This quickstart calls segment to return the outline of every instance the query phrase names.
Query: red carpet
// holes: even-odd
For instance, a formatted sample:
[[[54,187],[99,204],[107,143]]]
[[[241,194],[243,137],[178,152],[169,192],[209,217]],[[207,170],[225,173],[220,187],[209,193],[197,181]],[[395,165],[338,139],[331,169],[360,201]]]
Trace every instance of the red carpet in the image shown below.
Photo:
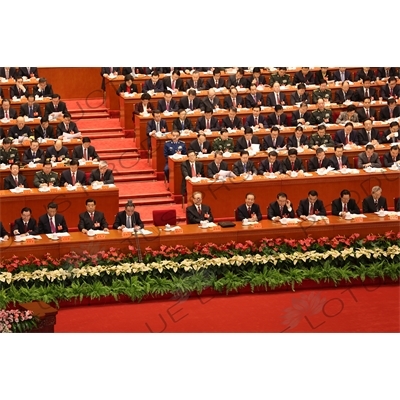
[[[56,332],[190,332],[303,332],[307,333],[338,332],[399,332],[399,285],[383,285],[381,286],[358,286],[350,289],[342,288],[319,290],[303,290],[296,292],[276,292],[257,294],[242,294],[238,295],[201,297],[194,295],[186,299],[173,299],[166,301],[148,301],[138,304],[127,303],[108,305],[81,306],[60,309],[57,317]]]

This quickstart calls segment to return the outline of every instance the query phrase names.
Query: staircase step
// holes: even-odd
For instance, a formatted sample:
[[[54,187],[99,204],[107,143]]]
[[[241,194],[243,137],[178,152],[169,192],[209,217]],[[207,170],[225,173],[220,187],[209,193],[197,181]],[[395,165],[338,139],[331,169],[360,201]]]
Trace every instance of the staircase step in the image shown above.
[[[118,155],[118,160],[125,159],[140,159],[140,154],[136,151],[124,151],[124,152]],[[116,157],[116,154],[107,152],[97,151],[102,160],[111,160],[115,162],[117,161],[115,157]]]
[[[123,132],[121,131],[113,131],[95,130],[91,130],[89,131],[81,128],[81,132],[83,136],[87,136],[91,139],[96,139],[111,138],[118,139],[123,138],[125,137]]]
[[[114,177],[115,182],[122,182],[141,181],[145,181],[154,180],[155,182],[155,176],[151,174],[128,174],[124,175],[122,174],[116,173],[115,172]]]
[[[89,112],[86,110],[73,111],[67,110],[70,112],[72,120],[77,121],[84,119],[95,118],[99,119],[100,118],[108,118],[110,117],[108,111],[106,110],[103,111]]]
[[[136,206],[157,205],[163,204],[164,205],[175,205],[172,200],[171,197],[164,197],[166,198],[159,197],[137,198],[136,199],[134,195],[129,197],[123,198],[120,197],[119,201],[119,205],[120,207],[125,205],[127,200],[128,199],[132,199],[135,205]]]

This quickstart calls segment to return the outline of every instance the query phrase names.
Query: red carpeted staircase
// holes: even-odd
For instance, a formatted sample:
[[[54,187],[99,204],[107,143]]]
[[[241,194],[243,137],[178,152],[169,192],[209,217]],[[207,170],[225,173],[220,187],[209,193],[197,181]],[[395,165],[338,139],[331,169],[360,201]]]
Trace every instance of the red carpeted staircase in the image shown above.
[[[152,210],[157,209],[176,209],[178,223],[185,223],[185,211],[181,204],[177,204],[163,181],[158,181],[156,172],[147,159],[141,159],[135,139],[126,137],[123,131],[118,118],[111,118],[102,98],[92,98],[88,99],[72,99],[64,100],[73,119],[84,136],[90,137],[101,159],[107,161],[113,170],[115,181],[120,191],[120,210],[122,210],[127,200],[132,199],[145,224],[152,224]]]

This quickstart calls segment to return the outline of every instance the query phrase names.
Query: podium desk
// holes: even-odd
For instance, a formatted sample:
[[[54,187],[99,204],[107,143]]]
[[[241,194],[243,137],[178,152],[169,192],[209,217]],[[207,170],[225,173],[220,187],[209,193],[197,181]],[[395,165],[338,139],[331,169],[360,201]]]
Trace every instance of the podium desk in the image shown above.
[[[380,186],[383,191],[382,196],[386,198],[389,206],[395,197],[400,197],[400,172],[388,170],[382,173],[366,173],[363,169],[356,174],[343,174],[333,171],[324,176],[319,176],[314,172],[309,176],[292,178],[287,175],[280,175],[273,179],[269,179],[263,176],[255,176],[250,180],[246,180],[242,177],[230,178],[225,182],[217,182],[213,180],[204,180],[198,183],[187,181],[187,195],[190,200],[194,191],[200,191],[203,195],[203,203],[210,206],[214,218],[228,218],[234,216],[234,210],[239,206],[244,203],[245,195],[250,192],[255,194],[255,202],[260,205],[262,214],[266,214],[266,210],[270,203],[276,200],[276,196],[280,192],[286,193],[296,212],[300,200],[306,198],[309,190],[316,190],[327,211],[331,209],[331,202],[340,197],[340,192],[344,189],[349,189],[361,210],[363,199],[371,194],[372,186]]]

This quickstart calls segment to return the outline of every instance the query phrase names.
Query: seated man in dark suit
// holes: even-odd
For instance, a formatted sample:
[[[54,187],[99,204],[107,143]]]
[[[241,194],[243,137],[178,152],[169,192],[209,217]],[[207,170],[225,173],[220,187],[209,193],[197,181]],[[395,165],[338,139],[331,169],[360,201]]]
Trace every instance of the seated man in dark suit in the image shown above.
[[[39,77],[38,84],[33,89],[33,93],[35,97],[38,96],[39,98],[42,97],[50,97],[54,94],[53,93],[52,85],[48,84],[46,78],[41,77],[40,79]]]
[[[186,207],[186,218],[187,224],[198,224],[202,222],[200,221],[204,221],[213,222],[214,220],[210,207],[202,203],[202,193],[197,191],[192,194],[192,199],[193,205]]]
[[[346,67],[339,67],[339,70],[334,72],[333,75],[333,79],[336,81],[342,81],[340,82],[348,81],[352,81],[352,77],[351,72],[346,70]]]
[[[297,172],[301,175],[303,174],[305,169],[300,158],[297,157],[298,153],[296,148],[291,148],[288,150],[288,154],[286,158],[281,161],[280,172],[280,173],[290,175],[293,171]]]
[[[210,132],[219,131],[220,129],[219,123],[217,118],[213,116],[213,110],[210,108],[206,108],[203,116],[201,116],[197,119],[195,131],[198,132]]]
[[[113,170],[108,169],[108,163],[105,161],[100,161],[99,164],[98,169],[93,170],[91,173],[88,183],[90,185],[94,182],[102,182],[105,184],[114,184],[114,177],[112,171]]]
[[[391,97],[395,99],[396,101],[400,96],[400,85],[397,84],[397,78],[393,76],[389,78],[387,85],[381,87],[380,92],[381,96],[385,101],[387,100]]]
[[[379,155],[374,152],[375,148],[372,144],[368,144],[365,148],[365,152],[359,153],[358,156],[358,168],[365,168],[369,167],[376,168],[381,168],[382,166],[380,160]]]
[[[121,230],[125,228],[132,228],[136,231],[144,228],[144,224],[141,219],[139,213],[135,211],[135,204],[129,199],[125,205],[125,210],[117,213],[115,219],[113,226],[113,229]]]
[[[39,148],[39,144],[37,140],[32,140],[30,146],[31,147],[24,151],[23,158],[23,163],[25,164],[29,164],[30,162],[39,163],[43,163],[45,154],[44,155],[44,151]]]
[[[264,116],[260,114],[261,110],[260,106],[257,105],[253,107],[252,111],[252,115],[248,116],[245,123],[244,127],[246,128],[248,127],[252,127],[256,129],[260,129],[267,128],[268,124],[267,120]]]
[[[227,129],[229,128],[233,130],[244,130],[243,124],[242,122],[242,118],[238,117],[237,114],[237,109],[233,107],[229,109],[228,114],[222,121],[222,125],[221,128],[225,128]]]
[[[35,118],[42,117],[42,114],[40,106],[38,103],[35,103],[35,96],[32,94],[28,94],[27,99],[27,103],[22,104],[20,108],[20,114],[18,114],[22,117],[26,116],[29,118]]]
[[[40,138],[45,139],[50,138],[54,139],[55,137],[54,131],[53,127],[49,124],[48,116],[44,116],[41,120],[40,124],[36,127],[34,129],[34,133],[35,139],[39,139]]]
[[[174,69],[171,74],[171,76],[165,76],[163,80],[164,88],[167,91],[169,87],[175,93],[179,91],[183,91],[184,89],[184,83],[182,79],[180,77],[180,73],[179,69]]]
[[[12,78],[16,80],[18,77],[19,76],[18,71],[16,67],[0,67],[0,78],[3,78],[8,79]]]
[[[293,85],[297,85],[299,83],[303,83],[307,85],[313,84],[314,82],[314,74],[310,71],[309,67],[301,67],[301,70],[295,73],[293,80]]]
[[[212,150],[211,145],[212,144],[208,141],[204,132],[199,132],[197,135],[197,139],[193,140],[190,144],[188,150],[188,151],[192,150],[196,152],[197,153],[210,154]]]
[[[371,87],[371,79],[367,76],[363,81],[362,86],[355,91],[353,96],[353,100],[361,102],[362,101],[366,98],[368,98],[371,100],[378,100],[378,95],[376,89],[373,87]]]
[[[234,163],[233,168],[233,173],[238,176],[241,175],[247,176],[248,174],[253,175],[257,175],[257,170],[253,162],[249,160],[249,155],[248,151],[241,151],[240,154],[240,160]]]
[[[267,119],[267,123],[268,127],[276,126],[280,127],[287,126],[287,119],[286,114],[284,114],[283,106],[281,105],[277,105],[274,107],[275,111],[275,112],[268,115]]]
[[[299,205],[297,211],[297,216],[305,221],[307,218],[307,216],[311,215],[326,216],[326,211],[322,200],[319,200],[317,191],[313,190],[309,190],[307,199],[300,200]]]
[[[133,83],[134,79],[132,75],[130,74],[126,74],[124,78],[124,83],[121,84],[116,91],[117,95],[124,94],[128,94],[137,93],[138,91],[137,85]]]
[[[108,233],[108,224],[104,216],[104,212],[96,211],[96,201],[90,198],[86,200],[86,212],[80,214],[79,217],[78,229],[85,234],[90,230],[102,230]]]
[[[384,82],[387,82],[391,76],[399,77],[398,76],[398,72],[397,68],[393,67],[378,67],[377,70],[377,79]]]
[[[331,165],[335,170],[339,170],[343,168],[350,168],[350,164],[347,156],[343,154],[344,150],[343,146],[344,145],[340,144],[339,145],[335,145],[334,150],[335,155],[330,158]]]
[[[26,178],[21,174],[20,173],[20,169],[19,164],[15,163],[17,164],[12,164],[10,168],[10,174],[6,177],[4,179],[4,190],[13,189],[17,187],[22,188],[27,188],[29,187],[27,183]]]
[[[58,124],[57,126],[56,135],[57,137],[62,139],[63,135],[64,136],[68,138],[68,134],[73,134],[80,133],[76,123],[72,121],[71,120],[71,116],[69,113],[65,113],[64,116],[63,121]]]
[[[370,67],[362,67],[361,69],[356,72],[354,80],[355,82],[359,81],[363,81],[368,77],[372,80],[370,81],[375,81],[376,77],[374,70]]]
[[[186,194],[186,181],[192,178],[199,177],[205,177],[204,173],[203,164],[196,160],[196,152],[193,150],[188,150],[188,155],[187,153],[188,159],[181,163],[182,184],[181,185],[181,193],[184,197]]]
[[[78,167],[79,163],[77,159],[72,159],[69,165],[69,170],[65,170],[61,173],[60,182],[60,186],[65,186],[65,187],[69,185],[76,186],[84,186],[86,183],[86,176],[84,171],[78,170]]]
[[[192,89],[202,91],[200,90],[205,90],[205,84],[202,78],[200,78],[200,73],[198,70],[194,70],[191,75],[191,78],[186,81],[186,90]]]
[[[1,238],[6,241],[9,239],[9,234],[5,228],[4,227],[1,221],[0,222],[0,238]]]
[[[223,108],[228,110],[232,107],[239,108],[241,108],[245,106],[245,102],[243,98],[244,97],[238,96],[238,92],[236,87],[232,86],[229,90],[230,94],[224,98]]]
[[[385,199],[382,195],[382,191],[381,187],[377,186],[373,186],[371,190],[371,195],[365,198],[364,199],[362,204],[363,212],[364,213],[373,213],[378,212],[381,210],[387,211],[388,210],[386,198]]]
[[[47,213],[39,217],[38,228],[40,234],[52,234],[63,233],[68,232],[68,229],[66,221],[63,215],[57,213],[58,207],[56,203],[52,202],[47,205]]]
[[[46,151],[45,157],[45,161],[58,162],[62,162],[64,159],[69,158],[69,151],[67,147],[62,145],[63,144],[62,140],[58,139],[59,140],[56,140],[53,146],[49,147]]]
[[[270,107],[273,107],[277,105],[282,105],[287,104],[286,97],[286,95],[280,90],[280,86],[279,82],[274,82],[273,87],[272,85],[273,92],[269,93],[266,100],[266,105]]]
[[[292,147],[297,148],[303,148],[304,146],[308,146],[308,137],[303,133],[304,131],[302,127],[303,126],[297,126],[295,130],[294,134],[287,139],[287,147],[288,149]]]
[[[218,109],[220,105],[220,103],[219,99],[216,95],[215,89],[214,88],[210,88],[208,91],[208,95],[203,100],[203,109],[209,108],[214,109]]]
[[[154,93],[159,93],[164,92],[164,84],[162,80],[159,80],[159,74],[157,71],[153,71],[151,75],[151,78],[145,82],[142,89],[143,93],[147,93],[149,91],[154,91]]]
[[[222,171],[228,171],[228,164],[224,161],[223,160],[223,155],[222,151],[216,151],[215,153],[215,157],[214,161],[209,164],[208,165],[207,170],[207,174],[208,178],[218,179],[219,177],[219,172]]]
[[[170,112],[173,112],[178,111],[178,104],[172,97],[172,93],[169,89],[164,92],[164,98],[159,100],[157,106],[158,109],[162,112],[166,111]]]
[[[259,168],[258,170],[258,174],[266,176],[271,173],[278,175],[280,174],[280,170],[281,162],[277,160],[278,154],[275,150],[273,150],[268,153],[268,157],[260,162]]]
[[[200,98],[196,97],[196,90],[192,89],[191,88],[188,92],[188,96],[183,96],[180,100],[178,105],[178,109],[181,109],[188,110],[188,109],[196,111],[204,110],[204,106],[203,102]]]
[[[396,162],[398,166],[400,160],[399,147],[398,145],[394,145],[396,146],[391,146],[390,151],[386,153],[383,157],[384,165],[384,167],[390,167],[394,165]]]
[[[345,189],[340,192],[340,198],[336,199],[337,200],[332,201],[332,215],[338,216],[345,217],[346,213],[348,212],[352,214],[360,214],[360,210],[356,203],[355,199],[351,199],[350,191]]]
[[[389,129],[385,130],[383,133],[381,141],[383,143],[399,143],[400,138],[399,127],[399,123],[396,121],[392,121],[389,126]]]
[[[282,218],[295,218],[295,214],[291,202],[287,197],[286,193],[280,192],[277,196],[277,201],[271,202],[268,208],[268,219],[274,221],[278,221]]]
[[[8,135],[8,137],[15,139],[17,139],[21,137],[25,137],[28,138],[32,136],[32,132],[30,128],[25,124],[25,120],[24,117],[17,117],[16,121],[17,123],[18,124],[12,126],[9,130]]]
[[[15,98],[21,99],[22,98],[26,98],[29,93],[29,89],[23,85],[23,81],[22,77],[18,77],[15,85],[10,87],[10,98],[16,99]]]
[[[17,119],[17,115],[18,117],[16,110],[10,107],[10,100],[6,99],[3,99],[0,109],[0,120],[5,118],[6,119]]]
[[[51,102],[46,104],[45,109],[45,115],[54,117],[58,114],[56,113],[61,113],[61,115],[68,113],[66,103],[60,100],[60,95],[54,93],[52,96],[52,100]]]
[[[242,151],[251,149],[253,143],[254,144],[260,144],[258,137],[253,134],[253,132],[252,128],[248,127],[246,127],[244,133],[244,135],[237,140],[235,148],[235,152],[240,152]]]
[[[397,118],[400,117],[400,108],[397,104],[395,99],[393,98],[389,98],[387,102],[387,105],[381,108],[380,113],[380,120],[382,121],[386,121],[393,118]]]
[[[366,97],[363,101],[363,107],[357,109],[358,118],[359,122],[363,123],[364,121],[368,119],[372,121],[376,120],[376,112],[374,108],[371,108],[371,99]]]
[[[243,88],[247,88],[249,86],[247,78],[244,77],[244,68],[240,67],[237,70],[236,74],[230,76],[227,83],[227,87],[231,87],[231,86]]]
[[[364,127],[359,130],[358,133],[358,141],[359,145],[365,145],[369,143],[373,144],[374,146],[380,143],[382,139],[381,138],[377,129],[373,128],[373,125],[371,120],[370,119],[366,119],[363,123]]]
[[[36,235],[39,233],[39,229],[37,223],[35,219],[31,217],[33,211],[28,207],[23,207],[21,211],[21,217],[15,220],[12,233],[15,235],[25,236],[30,235]]]
[[[324,148],[320,147],[316,149],[316,156],[312,157],[309,161],[308,166],[308,171],[311,172],[316,171],[319,169],[325,169],[332,165],[331,164],[330,159],[328,159],[325,155],[325,153]]]
[[[225,81],[222,77],[221,79],[221,71],[218,67],[213,70],[213,77],[209,78],[206,82],[206,84],[205,89],[208,90],[211,88],[221,88],[225,87]]]
[[[190,133],[194,130],[191,120],[187,118],[187,115],[186,110],[180,109],[178,112],[178,118],[176,118],[173,122],[172,130],[181,132]]]
[[[97,153],[94,146],[91,145],[91,141],[89,137],[83,137],[82,140],[82,145],[79,145],[74,148],[72,156],[72,159],[83,160],[95,161],[99,161],[101,159],[100,158]]]
[[[38,68],[36,67],[19,67],[19,76],[29,78],[39,78]]]
[[[298,103],[303,103],[307,104],[310,103],[309,97],[307,93],[306,92],[306,85],[300,82],[297,86],[297,91],[292,94],[290,100],[290,105],[294,105]]]
[[[248,83],[247,87],[250,87],[251,84],[256,84],[254,85],[259,86],[261,85],[266,87],[270,87],[269,86],[267,83],[265,76],[261,75],[261,68],[259,67],[254,67],[252,71],[252,76],[248,79]]]
[[[262,214],[260,210],[260,206],[258,204],[254,203],[255,199],[255,195],[252,193],[247,193],[245,199],[245,203],[237,207],[236,216],[236,221],[242,221],[245,219],[252,222],[262,221]]]
[[[250,92],[245,98],[245,106],[248,108],[252,108],[255,106],[263,106],[264,102],[262,93],[258,92],[257,89],[256,85],[252,84],[250,87]]]
[[[337,90],[335,93],[335,102],[338,104],[342,104],[347,101],[353,101],[354,92],[350,89],[350,85],[348,81],[347,80],[343,82],[341,82],[341,89]]]
[[[279,128],[276,126],[272,126],[270,134],[265,136],[262,143],[262,147],[264,150],[271,149],[283,148],[285,145],[283,136],[279,136],[279,132],[280,132]]]
[[[292,126],[296,126],[300,124],[303,125],[309,125],[310,123],[311,113],[312,112],[308,111],[308,107],[307,104],[303,102],[300,106],[299,110],[294,111],[292,114],[291,122]]]
[[[354,144],[358,145],[358,132],[354,130],[353,129],[353,123],[348,121],[345,125],[344,129],[342,129],[336,132],[334,140],[335,144],[344,144],[342,145],[350,144]]]
[[[396,205],[395,210],[396,211],[400,211],[400,197]]]

